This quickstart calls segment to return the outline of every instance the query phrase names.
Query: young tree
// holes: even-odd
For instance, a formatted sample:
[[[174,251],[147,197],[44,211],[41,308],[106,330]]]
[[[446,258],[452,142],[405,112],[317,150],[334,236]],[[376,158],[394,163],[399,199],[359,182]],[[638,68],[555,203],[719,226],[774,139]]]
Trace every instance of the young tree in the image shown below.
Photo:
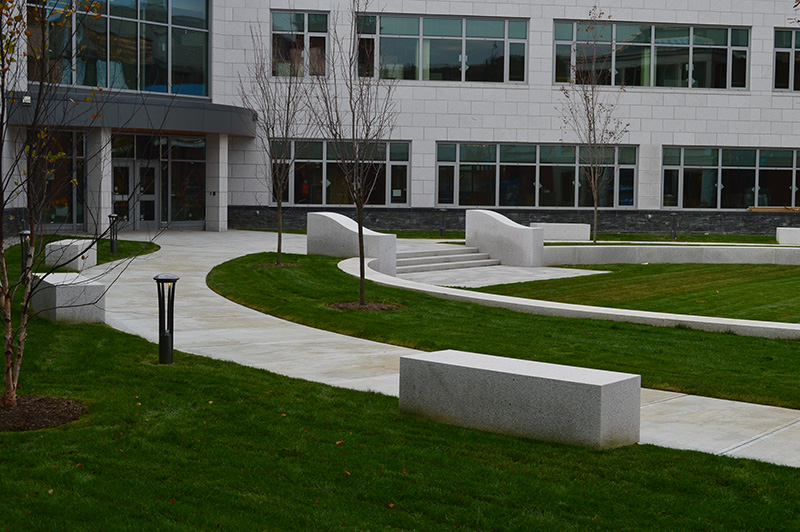
[[[42,271],[44,260],[43,222],[45,216],[59,206],[60,197],[79,185],[77,178],[63,178],[70,173],[71,158],[67,153],[74,134],[68,127],[70,123],[91,124],[102,115],[103,99],[99,98],[100,88],[75,90],[72,84],[72,57],[87,53],[81,39],[87,38],[87,28],[100,18],[99,5],[91,0],[72,2],[44,2],[28,5],[22,0],[0,0],[0,148],[0,221],[22,212],[19,229],[28,232],[21,263],[10,261],[7,247],[0,248],[0,318],[3,327],[4,387],[0,407],[14,407],[17,403],[17,392],[28,332],[31,299],[39,284],[31,272],[36,271],[40,279],[76,257],[62,257],[62,263],[49,266]],[[0,241],[7,242],[16,234],[6,234],[6,226],[0,223]],[[97,242],[104,232],[87,241],[84,251]],[[98,153],[84,153],[84,163],[88,164]]]
[[[611,38],[611,25],[607,22],[609,17],[595,5],[589,12],[589,19],[578,24],[578,33],[574,53],[575,59],[569,84],[562,88],[562,129],[572,134],[579,145],[579,157],[580,173],[590,190],[593,203],[593,242],[597,243],[598,211],[602,193],[613,178],[615,148],[628,132],[629,125],[615,117],[619,98],[625,90],[624,84],[612,87],[611,59],[614,47]]]
[[[240,76],[239,91],[244,105],[257,113],[257,133],[266,171],[265,181],[277,208],[278,234],[276,264],[281,265],[283,221],[283,202],[287,200],[292,169],[298,153],[302,150],[310,128],[307,111],[308,105],[308,84],[303,82],[304,70],[301,45],[295,41],[287,47],[273,46],[271,52],[264,42],[261,31],[256,27],[250,27],[252,50],[245,52],[250,55],[245,79]],[[312,61],[311,75],[316,75]]]
[[[356,210],[360,269],[360,304],[365,305],[365,264],[363,227],[364,209],[377,182],[385,173],[382,154],[396,124],[394,93],[396,83],[374,67],[374,48],[366,45],[359,37],[360,25],[365,23],[369,2],[365,0],[351,0],[350,10],[344,14],[342,26],[348,29],[346,36],[338,32],[340,14],[332,17],[330,49],[326,58],[327,75],[314,78],[315,94],[310,108],[322,135],[328,139],[329,150],[337,161],[345,185]]]

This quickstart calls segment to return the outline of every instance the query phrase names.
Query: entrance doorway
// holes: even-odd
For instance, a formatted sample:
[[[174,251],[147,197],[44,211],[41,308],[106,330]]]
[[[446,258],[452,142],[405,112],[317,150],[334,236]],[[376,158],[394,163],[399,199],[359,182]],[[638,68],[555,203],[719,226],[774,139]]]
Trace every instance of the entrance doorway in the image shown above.
[[[117,221],[120,230],[131,230],[154,231],[159,229],[161,225],[159,192],[161,188],[161,174],[159,161],[149,160],[137,160],[133,161],[114,161],[113,166],[113,185],[112,196],[113,212],[118,215]]]

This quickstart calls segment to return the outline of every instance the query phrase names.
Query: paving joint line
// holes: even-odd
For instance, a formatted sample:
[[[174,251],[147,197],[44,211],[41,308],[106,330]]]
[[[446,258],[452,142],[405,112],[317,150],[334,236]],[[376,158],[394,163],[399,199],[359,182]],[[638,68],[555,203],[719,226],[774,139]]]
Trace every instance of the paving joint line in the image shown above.
[[[660,404],[689,396],[689,394],[680,394],[673,397],[670,397],[651,402],[641,406],[642,409],[651,406]]]
[[[800,417],[773,429],[768,430],[746,441],[731,446],[716,453],[719,455],[728,455],[733,452],[743,449],[763,439],[783,431],[795,425],[800,425]]]

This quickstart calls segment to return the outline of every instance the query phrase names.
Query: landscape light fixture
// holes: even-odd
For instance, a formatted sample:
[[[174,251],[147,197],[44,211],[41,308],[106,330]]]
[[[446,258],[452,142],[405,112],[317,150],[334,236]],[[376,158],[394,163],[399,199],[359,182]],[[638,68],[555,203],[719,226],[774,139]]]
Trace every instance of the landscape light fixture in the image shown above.
[[[175,285],[180,278],[173,274],[162,273],[153,278],[157,283],[159,305],[159,364],[173,364],[173,337]]]
[[[27,255],[29,250],[30,240],[30,230],[20,230],[19,233],[20,242],[21,264],[21,272],[24,273],[26,268],[27,262]]]
[[[118,229],[116,223],[118,215],[114,213],[108,214],[109,222],[109,227],[110,249],[111,254],[116,254],[117,250],[117,243]]]

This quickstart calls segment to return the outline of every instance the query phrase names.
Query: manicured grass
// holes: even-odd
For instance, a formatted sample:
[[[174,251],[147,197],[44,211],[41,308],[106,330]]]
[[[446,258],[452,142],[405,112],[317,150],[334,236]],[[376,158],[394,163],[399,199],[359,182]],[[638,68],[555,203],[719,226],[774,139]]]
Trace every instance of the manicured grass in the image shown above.
[[[644,445],[604,451],[552,444],[458,428],[399,415],[396,398],[341,389],[277,376],[265,371],[179,353],[173,366],[157,366],[158,346],[100,325],[54,325],[34,318],[22,382],[23,393],[66,396],[85,402],[90,412],[82,420],[53,430],[0,434],[0,530],[51,531],[275,531],[630,530],[721,531],[740,530],[797,530],[800,526],[797,469]],[[308,268],[286,268],[278,271],[289,273]]]
[[[563,319],[517,313],[507,310],[445,300],[403,290],[368,284],[367,295],[370,300],[397,303],[404,308],[387,312],[339,311],[326,308],[327,303],[357,300],[358,280],[338,270],[335,258],[292,255],[287,261],[302,265],[296,268],[261,268],[256,265],[273,262],[273,254],[257,254],[236,259],[214,268],[208,277],[209,285],[218,292],[247,306],[294,321],[355,336],[431,351],[452,348],[490,354],[642,374],[642,386],[731,399],[799,408],[800,354],[797,342],[745,337],[675,328],[664,328],[622,323],[576,319]]]
[[[800,323],[800,266],[761,264],[616,264],[591,266],[586,269],[610,271],[612,273],[574,278],[498,285],[478,289],[479,291],[526,298],[619,308],[746,319]]]
[[[110,249],[110,241],[107,239],[101,239],[97,244],[97,260],[98,264],[109,262],[151,253],[159,250],[160,246],[152,242],[121,240],[117,240],[117,254],[111,254]]]

